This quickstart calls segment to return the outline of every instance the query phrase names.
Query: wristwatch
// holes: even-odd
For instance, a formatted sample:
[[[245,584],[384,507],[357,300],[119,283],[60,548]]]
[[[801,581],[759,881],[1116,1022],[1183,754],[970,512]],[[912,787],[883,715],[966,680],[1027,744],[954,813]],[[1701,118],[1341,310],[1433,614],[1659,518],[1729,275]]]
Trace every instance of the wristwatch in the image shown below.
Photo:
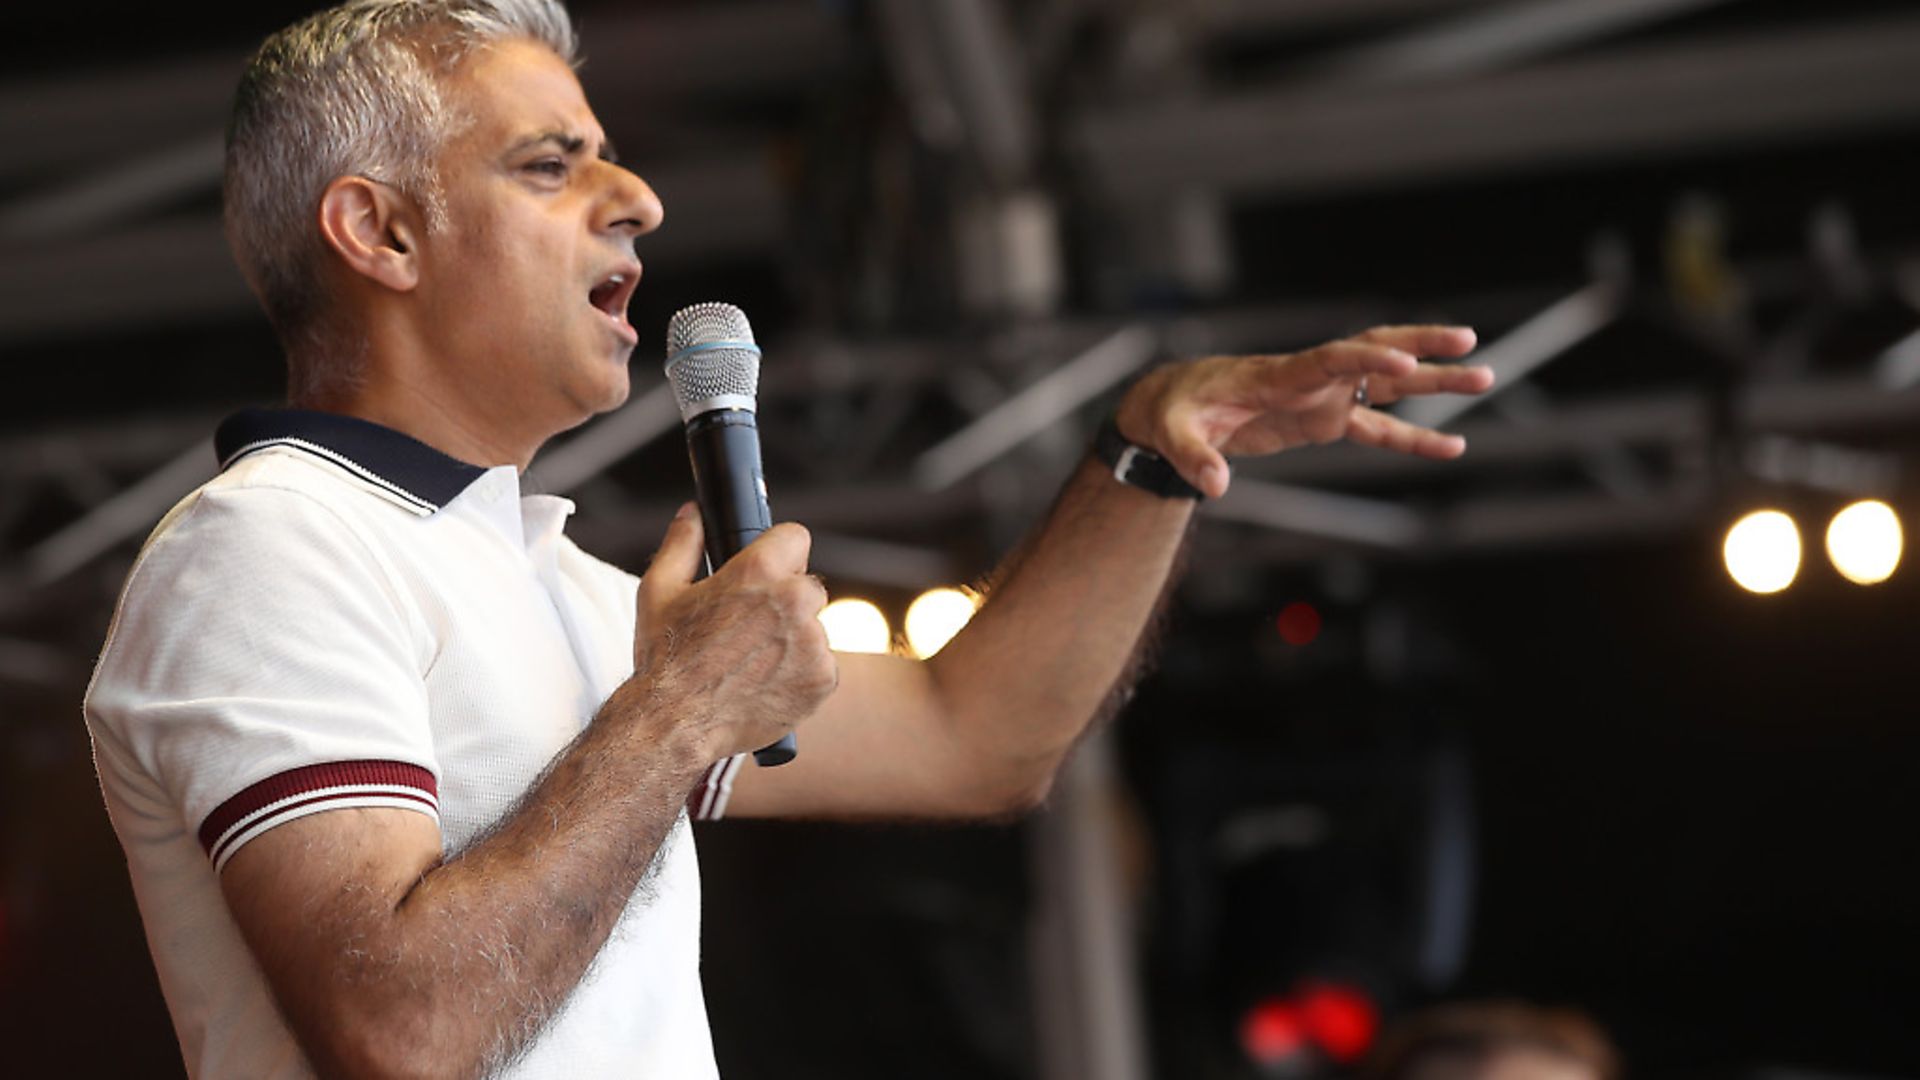
[[[1155,452],[1129,442],[1120,432],[1114,420],[1110,418],[1101,425],[1093,445],[1095,457],[1110,467],[1116,480],[1166,498],[1204,499],[1204,493],[1183,479],[1168,461]]]

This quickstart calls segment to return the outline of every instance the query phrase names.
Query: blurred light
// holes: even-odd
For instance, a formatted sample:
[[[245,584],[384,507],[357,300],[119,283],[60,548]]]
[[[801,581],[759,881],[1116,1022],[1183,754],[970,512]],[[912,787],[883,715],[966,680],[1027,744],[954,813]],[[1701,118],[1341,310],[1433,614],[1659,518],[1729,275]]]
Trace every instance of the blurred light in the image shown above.
[[[979,607],[980,598],[971,591],[953,588],[935,588],[923,593],[909,606],[905,618],[905,633],[911,655],[924,659],[935,654],[969,622]]]
[[[1314,984],[1298,994],[1300,1013],[1308,1036],[1337,1064],[1351,1064],[1359,1062],[1371,1047],[1378,1029],[1378,1013],[1370,999],[1358,990],[1342,985]]]
[[[1903,543],[1902,529],[1896,514],[1886,503],[1875,500],[1863,500],[1846,507],[1833,517],[1826,534],[1826,548],[1830,560],[1838,572],[1855,584],[1866,585],[1883,582],[1892,575],[1902,555]]]
[[[1322,627],[1322,619],[1316,608],[1307,602],[1293,602],[1285,606],[1276,618],[1276,627],[1282,639],[1289,645],[1305,646],[1317,639]]]
[[[885,654],[890,651],[892,633],[885,616],[876,605],[864,599],[846,598],[831,602],[821,611],[819,618],[825,626],[831,648],[837,652]]]
[[[1252,1061],[1262,1065],[1273,1065],[1295,1058],[1308,1048],[1306,1026],[1297,1008],[1285,999],[1271,998],[1261,1002],[1248,1011],[1243,1018],[1239,1032],[1243,1050]]]
[[[1801,543],[1798,530],[1791,518],[1778,510],[1760,510],[1744,516],[1729,529],[1723,545],[1723,555],[1728,574],[1742,587],[1754,593],[1769,594],[1778,592],[1789,586],[1796,577],[1801,557]]]

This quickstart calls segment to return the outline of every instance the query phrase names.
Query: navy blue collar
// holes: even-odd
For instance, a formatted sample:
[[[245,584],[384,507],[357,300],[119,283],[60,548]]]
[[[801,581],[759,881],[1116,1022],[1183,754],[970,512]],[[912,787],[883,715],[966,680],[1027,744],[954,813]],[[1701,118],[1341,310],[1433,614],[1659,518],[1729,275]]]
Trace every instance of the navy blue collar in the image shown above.
[[[383,489],[422,514],[431,514],[452,500],[488,470],[459,460],[398,431],[355,417],[306,410],[254,408],[240,412],[223,421],[215,433],[215,445],[222,471],[247,454],[282,445],[319,457]]]

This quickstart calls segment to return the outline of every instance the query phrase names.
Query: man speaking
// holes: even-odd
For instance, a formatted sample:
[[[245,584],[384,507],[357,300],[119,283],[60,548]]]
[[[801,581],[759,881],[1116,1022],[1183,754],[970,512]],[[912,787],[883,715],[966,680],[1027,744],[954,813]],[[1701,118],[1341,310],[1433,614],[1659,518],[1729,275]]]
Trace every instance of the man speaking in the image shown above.
[[[1368,408],[1412,394],[1485,390],[1487,370],[1418,360],[1466,354],[1473,336],[1462,328],[1386,328],[1299,354],[1205,359],[1160,369],[1139,382],[969,627],[929,662],[831,654],[816,616],[824,602],[800,525],[778,524],[704,581],[699,517],[683,510],[641,579],[590,557],[565,538],[566,500],[519,493],[519,477],[545,440],[625,401],[635,332],[624,312],[642,273],[634,242],[661,222],[659,199],[614,157],[573,73],[574,35],[566,12],[550,0],[351,0],[269,38],[243,76],[228,134],[225,191],[230,244],[287,352],[290,409],[236,415],[217,434],[222,472],[166,515],[133,567],[85,704],[100,776],[189,1072],[200,1078],[443,1075],[711,1077],[716,1074],[697,971],[699,889],[688,814],[851,818],[1004,816],[1037,805],[1063,755],[1125,676],[1199,499],[1227,489],[1226,457],[1341,439],[1446,459],[1464,444]],[[778,769],[742,763],[804,722],[801,756]]]

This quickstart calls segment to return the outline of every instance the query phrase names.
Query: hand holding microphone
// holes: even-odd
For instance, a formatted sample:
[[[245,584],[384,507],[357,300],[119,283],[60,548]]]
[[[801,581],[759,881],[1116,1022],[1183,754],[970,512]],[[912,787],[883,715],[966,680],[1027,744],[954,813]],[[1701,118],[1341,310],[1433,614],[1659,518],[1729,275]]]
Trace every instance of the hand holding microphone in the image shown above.
[[[760,353],[745,315],[731,304],[709,303],[682,308],[669,323],[665,370],[683,418],[705,538],[709,573],[734,557],[772,526],[763,473],[755,412]],[[755,761],[762,766],[782,765],[798,754],[795,738],[790,732],[779,741],[755,752]],[[804,550],[799,572],[804,574]]]
[[[805,528],[790,522],[774,526],[705,580],[700,580],[706,560],[700,515],[691,503],[673,521],[639,586],[634,664],[642,701],[702,750],[704,761],[775,745],[824,702],[837,685],[838,666],[818,617],[826,599],[823,587],[805,571],[811,543]]]

